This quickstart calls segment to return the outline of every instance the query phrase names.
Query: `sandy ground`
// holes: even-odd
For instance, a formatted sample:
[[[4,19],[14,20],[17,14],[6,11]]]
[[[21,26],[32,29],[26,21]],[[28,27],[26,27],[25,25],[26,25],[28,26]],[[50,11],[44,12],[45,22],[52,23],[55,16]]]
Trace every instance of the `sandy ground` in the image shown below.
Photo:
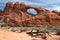
[[[45,39],[31,37],[32,36],[27,35],[26,32],[18,33],[9,31],[3,30],[0,29],[0,40],[35,40],[33,39],[39,40],[43,40]],[[49,36],[47,34],[47,40],[60,40],[60,36],[53,35]]]

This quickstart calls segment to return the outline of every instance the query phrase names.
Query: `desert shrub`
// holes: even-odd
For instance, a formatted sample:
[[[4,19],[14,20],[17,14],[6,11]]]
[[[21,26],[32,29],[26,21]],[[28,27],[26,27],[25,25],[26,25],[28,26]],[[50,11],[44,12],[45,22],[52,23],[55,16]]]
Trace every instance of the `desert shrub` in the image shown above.
[[[56,35],[60,35],[60,29],[57,29],[56,31]]]
[[[11,27],[6,24],[0,24],[0,28],[5,29],[9,29]]]
[[[55,26],[48,26],[47,29],[47,31],[52,32],[56,32],[56,28],[57,29]]]
[[[16,30],[12,28],[11,31],[13,32],[17,31]]]
[[[26,27],[13,27],[12,26],[11,31],[16,32],[20,32],[18,33],[23,32],[27,31]]]

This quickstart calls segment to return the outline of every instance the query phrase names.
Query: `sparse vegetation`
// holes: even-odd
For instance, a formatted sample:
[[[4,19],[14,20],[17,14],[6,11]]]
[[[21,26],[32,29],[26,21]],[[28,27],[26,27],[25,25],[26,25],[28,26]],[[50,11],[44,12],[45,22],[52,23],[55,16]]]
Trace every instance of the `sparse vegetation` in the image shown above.
[[[8,29],[11,28],[11,31],[15,32],[18,31],[22,32],[25,31],[34,29],[35,30],[44,31],[53,32],[57,32],[55,33],[60,34],[60,27],[49,26],[47,27],[38,27],[34,25],[30,25],[29,27],[25,27],[21,26],[17,27],[11,27],[5,24],[4,25],[0,24],[0,28],[4,29]]]
[[[7,29],[7,31],[10,27],[11,30],[10,31],[19,33],[24,32],[25,32],[31,36],[31,37],[40,38],[46,40],[47,40],[46,37],[47,39],[46,33],[50,36],[52,35],[49,35],[49,32],[55,32],[55,34],[60,36],[60,27],[49,26],[47,27],[37,27],[34,25],[29,26],[31,27],[25,27],[21,26],[17,27],[11,27],[7,25],[4,24],[3,27],[1,24],[0,26],[0,30],[2,28],[3,29]],[[33,32],[27,32],[26,31],[28,30],[36,30],[36,32],[31,31]],[[33,40],[38,40],[36,39],[30,39]],[[37,30],[38,30],[38,31],[37,32]]]
[[[56,29],[56,35],[60,35],[60,29]]]
[[[6,29],[6,30],[10,28],[11,27],[5,24],[0,24],[0,28],[5,29]]]

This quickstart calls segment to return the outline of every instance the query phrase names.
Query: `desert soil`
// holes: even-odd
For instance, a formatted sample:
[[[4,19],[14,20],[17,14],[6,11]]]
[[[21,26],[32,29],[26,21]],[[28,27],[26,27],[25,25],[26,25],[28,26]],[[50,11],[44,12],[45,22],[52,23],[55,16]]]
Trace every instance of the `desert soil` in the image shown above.
[[[38,38],[32,37],[26,34],[26,32],[18,33],[5,30],[0,29],[0,40],[45,40],[41,38]],[[60,40],[60,36],[54,35],[48,36],[47,34],[47,40]]]

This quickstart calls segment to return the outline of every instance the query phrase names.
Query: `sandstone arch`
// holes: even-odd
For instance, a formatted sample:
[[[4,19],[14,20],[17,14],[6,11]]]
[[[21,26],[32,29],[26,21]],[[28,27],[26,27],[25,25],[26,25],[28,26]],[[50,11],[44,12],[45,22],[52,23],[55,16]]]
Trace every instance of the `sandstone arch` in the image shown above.
[[[0,18],[3,19],[3,22],[10,26],[19,26],[20,24],[26,26],[30,26],[28,25],[33,24],[39,26],[50,26],[51,25],[56,26],[60,26],[60,12],[50,11],[46,9],[33,6],[30,5],[30,6],[23,3],[21,3],[17,2],[13,4],[13,2],[8,2],[6,5],[5,9],[2,11],[2,15],[0,15],[1,17]],[[35,10],[36,10],[37,14],[37,15],[28,14],[27,11],[27,10],[31,8]],[[7,14],[8,14],[8,15],[7,16]],[[14,16],[14,17],[13,18],[13,16]],[[57,18],[59,19],[56,19]],[[53,19],[53,20],[52,21],[52,19]]]
[[[26,9],[25,7],[27,13],[27,10],[31,8],[32,9],[34,9],[37,13],[37,15],[41,13],[41,12],[45,12],[46,10],[45,9],[33,6],[26,5]]]

